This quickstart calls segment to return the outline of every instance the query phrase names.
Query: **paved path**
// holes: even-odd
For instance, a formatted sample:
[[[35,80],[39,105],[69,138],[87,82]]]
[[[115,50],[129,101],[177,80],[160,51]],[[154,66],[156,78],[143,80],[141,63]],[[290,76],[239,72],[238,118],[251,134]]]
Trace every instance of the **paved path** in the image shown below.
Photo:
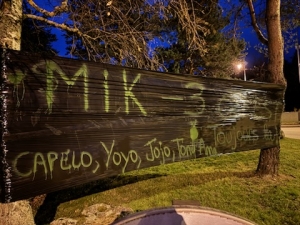
[[[300,139],[300,125],[282,125],[281,128],[283,131],[285,135],[285,137],[297,139]]]

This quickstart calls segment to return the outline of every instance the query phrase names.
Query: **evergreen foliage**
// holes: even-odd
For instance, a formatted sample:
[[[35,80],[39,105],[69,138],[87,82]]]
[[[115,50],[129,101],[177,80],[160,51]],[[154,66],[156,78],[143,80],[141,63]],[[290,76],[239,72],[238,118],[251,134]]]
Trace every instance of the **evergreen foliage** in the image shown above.
[[[28,52],[41,53],[51,55],[56,55],[57,51],[53,48],[52,43],[56,41],[57,39],[56,35],[52,33],[51,34],[51,29],[49,26],[45,26],[44,24],[39,21],[28,18],[24,20],[23,21],[22,25],[21,42],[21,50],[24,51]],[[25,1],[23,3],[23,13],[27,13],[31,11],[28,7]]]
[[[298,63],[297,54],[295,53],[291,62],[285,61],[284,68],[284,73],[287,84],[285,95],[285,111],[289,112],[293,111],[297,111],[300,110],[300,97],[299,99],[300,93],[300,85],[298,71]]]
[[[224,17],[221,10],[216,2],[211,2],[208,4],[204,1],[195,1],[197,8],[195,6],[194,14],[198,20],[205,20],[209,31],[206,34],[202,33],[198,34],[203,36],[206,43],[206,51],[201,53],[187,47],[187,42],[183,31],[176,25],[178,22],[178,18],[174,17],[166,24],[162,28],[164,33],[168,34],[166,39],[172,40],[175,33],[176,38],[169,46],[159,49],[158,53],[162,60],[165,64],[168,71],[178,73],[186,73],[188,74],[227,78],[234,73],[233,63],[242,57],[242,52],[245,48],[245,42],[229,35],[225,35],[221,30],[230,23],[228,17]]]

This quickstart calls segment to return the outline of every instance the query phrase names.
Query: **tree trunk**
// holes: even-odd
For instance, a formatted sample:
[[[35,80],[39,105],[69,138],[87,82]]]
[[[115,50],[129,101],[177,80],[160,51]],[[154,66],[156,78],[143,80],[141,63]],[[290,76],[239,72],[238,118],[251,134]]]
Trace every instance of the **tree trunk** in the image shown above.
[[[0,6],[0,31],[1,29],[0,36],[0,46],[3,48],[13,49],[16,50],[20,50],[21,37],[22,9],[22,0],[2,0]]]
[[[268,72],[266,78],[266,82],[268,82],[285,85],[285,81],[283,73],[283,65],[284,61],[283,48],[283,40],[281,31],[280,16],[280,0],[266,0],[266,20],[268,39],[268,53],[269,57],[268,68]],[[278,134],[278,146],[273,148],[265,149],[261,149],[259,161],[257,168],[257,174],[262,176],[267,175],[277,176],[279,168],[280,160],[279,156],[280,154],[280,146],[279,142],[280,136],[280,132]],[[279,131],[281,130],[279,126]]]
[[[21,39],[22,7],[22,0],[2,0],[0,6],[0,48],[4,48],[16,50],[20,50]],[[19,202],[0,204],[0,217],[1,225],[22,225],[24,224],[33,225],[34,221],[32,211],[28,201],[17,201]],[[1,163],[5,162],[5,153],[0,153]],[[4,185],[2,187],[2,192],[6,191]],[[1,133],[3,133],[3,123],[1,129]],[[0,168],[3,170],[9,169],[10,168]],[[9,196],[5,200],[9,201],[10,200]],[[4,179],[1,175],[0,179]],[[1,149],[2,152],[6,149]],[[3,175],[2,171],[0,174]]]
[[[275,148],[261,149],[260,153],[258,166],[256,172],[258,175],[262,176],[266,175],[277,176],[278,174],[280,159],[279,157],[280,153],[280,147],[273,147]]]

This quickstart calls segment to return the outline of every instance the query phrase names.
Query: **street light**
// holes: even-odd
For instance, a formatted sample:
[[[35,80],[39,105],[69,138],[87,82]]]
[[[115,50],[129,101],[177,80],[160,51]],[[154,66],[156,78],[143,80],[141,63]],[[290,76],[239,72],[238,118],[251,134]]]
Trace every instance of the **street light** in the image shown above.
[[[243,68],[244,81],[248,80],[246,78],[246,67],[245,69],[246,62],[242,62],[244,63],[238,63],[236,66],[239,71],[241,71]]]

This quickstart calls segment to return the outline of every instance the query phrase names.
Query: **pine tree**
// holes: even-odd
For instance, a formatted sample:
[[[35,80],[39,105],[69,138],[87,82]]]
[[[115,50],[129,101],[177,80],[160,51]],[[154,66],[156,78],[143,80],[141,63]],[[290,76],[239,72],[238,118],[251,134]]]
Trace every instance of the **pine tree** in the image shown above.
[[[169,72],[182,73],[215,77],[222,77],[227,78],[233,74],[233,62],[240,58],[245,47],[245,42],[232,37],[228,36],[221,32],[224,27],[230,23],[228,17],[224,17],[221,10],[216,2],[212,2],[208,3],[203,1],[194,1],[194,15],[197,20],[202,20],[206,22],[207,32],[198,32],[198,36],[203,36],[206,44],[206,49],[202,52],[189,48],[188,42],[185,38],[185,31],[178,26],[178,17],[172,17],[160,30],[166,35],[165,39],[172,40],[169,46],[159,49],[159,55],[161,59],[165,64]]]
[[[56,35],[51,32],[51,28],[48,26],[46,26],[39,21],[36,21],[32,19],[28,18],[22,21],[21,44],[21,50],[26,52],[41,53],[49,55],[55,55],[58,53],[57,52],[52,45],[57,39]],[[30,13],[31,11],[25,1],[23,4],[23,13]]]

